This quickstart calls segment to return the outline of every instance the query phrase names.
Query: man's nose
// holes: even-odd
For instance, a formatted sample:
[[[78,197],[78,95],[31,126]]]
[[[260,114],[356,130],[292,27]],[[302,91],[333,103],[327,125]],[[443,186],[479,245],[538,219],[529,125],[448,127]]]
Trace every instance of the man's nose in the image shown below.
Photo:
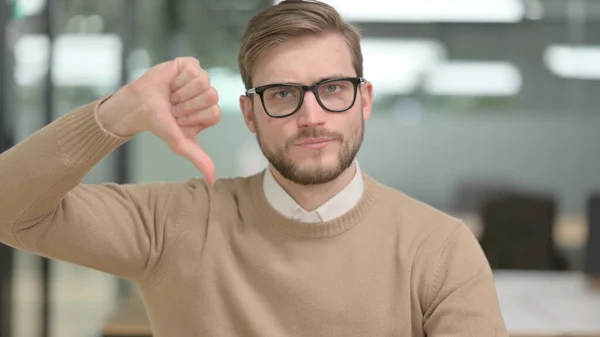
[[[324,124],[328,114],[326,110],[322,108],[317,99],[315,95],[312,91],[306,91],[304,99],[302,106],[298,112],[298,120],[299,126],[305,127],[309,127]]]

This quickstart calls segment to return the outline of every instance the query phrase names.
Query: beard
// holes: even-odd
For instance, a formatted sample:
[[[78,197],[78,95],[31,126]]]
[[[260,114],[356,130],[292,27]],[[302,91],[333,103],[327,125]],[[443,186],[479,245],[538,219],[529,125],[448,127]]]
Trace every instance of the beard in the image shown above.
[[[287,140],[283,146],[273,148],[269,148],[262,140],[260,130],[256,122],[256,117],[254,120],[257,140],[263,154],[271,165],[286,179],[294,183],[301,185],[317,185],[327,183],[336,179],[347,169],[351,166],[361,146],[364,135],[364,122],[361,111],[360,118],[360,124],[350,135],[347,140],[342,133],[329,131],[323,128],[311,128],[303,129],[296,135]],[[326,167],[320,163],[304,168],[297,164],[288,154],[290,149],[299,141],[306,138],[316,138],[318,137],[326,137],[341,143],[336,162],[332,167]],[[323,150],[314,150],[314,158],[317,159],[322,155]]]

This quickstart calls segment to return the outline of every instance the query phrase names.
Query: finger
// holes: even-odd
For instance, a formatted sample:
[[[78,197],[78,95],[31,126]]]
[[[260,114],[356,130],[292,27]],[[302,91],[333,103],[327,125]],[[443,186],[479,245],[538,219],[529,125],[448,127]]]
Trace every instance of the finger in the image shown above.
[[[214,105],[206,109],[197,111],[193,113],[178,118],[177,121],[181,126],[201,125],[206,128],[213,126],[219,122],[221,118],[221,111],[219,105]]]
[[[190,61],[186,62],[181,62],[181,60],[178,64],[178,74],[175,78],[170,85],[171,92],[175,92],[180,89],[193,80],[198,77],[203,78],[208,84],[210,80],[208,74],[205,70],[201,68],[198,62],[194,62]]]
[[[190,114],[197,111],[206,109],[217,104],[218,102],[218,92],[212,87],[203,93],[176,105],[173,109],[172,113],[174,117],[179,117]]]
[[[210,157],[206,154],[197,141],[190,139],[184,139],[177,142],[172,148],[174,152],[184,157],[192,163],[203,175],[208,185],[211,187],[216,179],[216,171],[214,163]]]
[[[198,59],[193,57],[176,57],[174,61],[178,71],[179,72],[188,67],[193,67],[202,68]]]
[[[204,93],[212,88],[210,85],[210,80],[202,76],[198,76],[190,80],[191,81],[186,84],[171,95],[171,104],[177,104],[189,100],[200,94]]]

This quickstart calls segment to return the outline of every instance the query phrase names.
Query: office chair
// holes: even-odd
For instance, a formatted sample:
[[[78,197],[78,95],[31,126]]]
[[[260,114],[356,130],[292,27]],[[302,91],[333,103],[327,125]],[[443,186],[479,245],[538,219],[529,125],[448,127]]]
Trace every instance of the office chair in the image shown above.
[[[480,243],[493,270],[494,269],[532,270],[567,270],[567,265],[566,259],[559,255],[553,239],[553,228],[555,220],[556,206],[554,199],[549,196],[539,196],[517,193],[493,198],[484,202],[480,211],[484,228]]]

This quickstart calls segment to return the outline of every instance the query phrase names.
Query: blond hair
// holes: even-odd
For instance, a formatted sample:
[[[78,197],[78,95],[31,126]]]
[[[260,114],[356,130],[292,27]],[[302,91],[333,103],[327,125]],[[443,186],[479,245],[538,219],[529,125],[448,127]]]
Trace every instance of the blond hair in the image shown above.
[[[363,77],[363,60],[360,42],[360,33],[357,27],[344,21],[336,9],[329,5],[319,1],[287,0],[270,7],[251,18],[246,28],[242,41],[238,57],[238,65],[246,89],[252,88],[252,83],[254,67],[258,59],[272,48],[291,38],[312,35],[318,35],[330,32],[336,32],[345,40],[352,54],[352,62],[357,76]]]

